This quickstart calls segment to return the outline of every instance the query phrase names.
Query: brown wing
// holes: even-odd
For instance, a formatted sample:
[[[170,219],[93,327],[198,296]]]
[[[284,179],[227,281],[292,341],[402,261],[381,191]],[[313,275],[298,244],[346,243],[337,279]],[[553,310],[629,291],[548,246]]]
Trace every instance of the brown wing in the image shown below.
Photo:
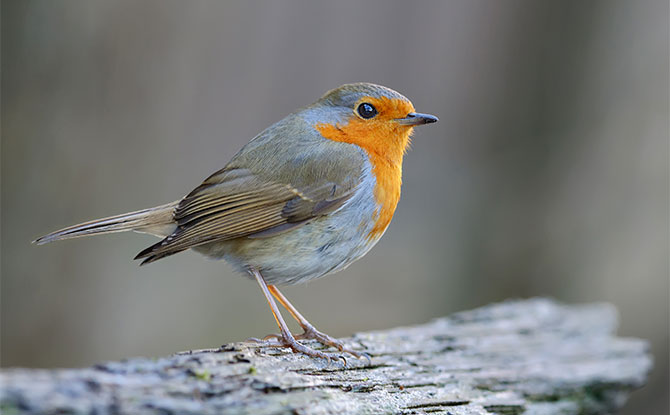
[[[179,203],[175,210],[174,217],[178,227],[173,233],[161,241],[139,253],[135,259],[144,259],[143,265],[193,247],[211,242],[228,240],[243,237],[267,237],[299,226],[316,217],[334,211],[350,198],[355,190],[355,186],[341,187],[331,182],[320,183],[310,187],[299,189],[287,184],[271,182],[260,178],[245,169],[232,168],[219,171],[207,179]]]

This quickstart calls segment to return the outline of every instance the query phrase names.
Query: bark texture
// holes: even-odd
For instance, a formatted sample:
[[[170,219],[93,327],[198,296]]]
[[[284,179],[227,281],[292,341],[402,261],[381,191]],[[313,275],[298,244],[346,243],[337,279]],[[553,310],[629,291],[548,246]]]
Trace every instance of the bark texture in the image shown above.
[[[371,354],[372,364],[350,358],[347,365],[299,356],[282,349],[267,349],[252,343],[233,343],[214,350],[193,351],[160,358],[138,358],[100,364],[89,368],[56,370],[8,369],[1,373],[0,403],[3,414],[396,414],[599,414],[616,412],[633,390],[642,386],[652,365],[646,341],[615,337],[617,318],[615,309],[608,304],[564,305],[544,298],[500,303],[438,319],[423,325],[357,334],[345,341]]]

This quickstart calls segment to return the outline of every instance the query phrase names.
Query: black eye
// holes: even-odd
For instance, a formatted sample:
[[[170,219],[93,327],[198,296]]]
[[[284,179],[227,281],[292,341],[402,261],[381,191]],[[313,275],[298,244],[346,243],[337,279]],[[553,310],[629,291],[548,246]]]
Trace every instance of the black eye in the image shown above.
[[[365,119],[369,119],[375,117],[373,116],[377,115],[377,111],[374,106],[368,103],[363,103],[358,106],[357,111],[360,116]]]

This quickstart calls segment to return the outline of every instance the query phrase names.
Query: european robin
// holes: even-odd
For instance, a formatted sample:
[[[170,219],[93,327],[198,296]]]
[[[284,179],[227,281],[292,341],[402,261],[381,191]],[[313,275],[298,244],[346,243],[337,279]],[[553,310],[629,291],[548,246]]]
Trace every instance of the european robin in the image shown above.
[[[209,257],[222,258],[257,281],[267,300],[281,332],[272,345],[328,360],[342,356],[315,350],[300,343],[295,339],[313,339],[359,358],[367,355],[347,348],[342,342],[319,331],[304,318],[279,290],[276,286],[302,283],[343,269],[368,252],[379,240],[390,223],[400,197],[403,156],[408,147],[413,127],[438,121],[435,116],[415,112],[412,103],[400,93],[385,87],[369,83],[353,83],[331,90],[314,103],[295,112],[263,131],[239,151],[227,164],[180,200],[161,206],[79,224],[46,235],[36,240],[38,244],[83,236],[131,230],[155,235],[163,239],[139,253],[135,258],[147,264],[188,249],[193,249]],[[304,332],[294,338],[282,317],[275,299],[297,320]]]

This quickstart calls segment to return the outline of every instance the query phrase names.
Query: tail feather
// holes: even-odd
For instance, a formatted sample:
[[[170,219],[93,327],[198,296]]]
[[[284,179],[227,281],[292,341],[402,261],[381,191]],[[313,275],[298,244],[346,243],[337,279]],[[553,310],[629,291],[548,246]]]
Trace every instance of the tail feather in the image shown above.
[[[55,241],[86,236],[100,234],[127,231],[131,230],[163,237],[171,233],[174,229],[176,225],[173,218],[173,211],[179,202],[173,202],[168,204],[156,207],[87,222],[71,226],[51,233],[37,239],[32,242],[40,245]]]

